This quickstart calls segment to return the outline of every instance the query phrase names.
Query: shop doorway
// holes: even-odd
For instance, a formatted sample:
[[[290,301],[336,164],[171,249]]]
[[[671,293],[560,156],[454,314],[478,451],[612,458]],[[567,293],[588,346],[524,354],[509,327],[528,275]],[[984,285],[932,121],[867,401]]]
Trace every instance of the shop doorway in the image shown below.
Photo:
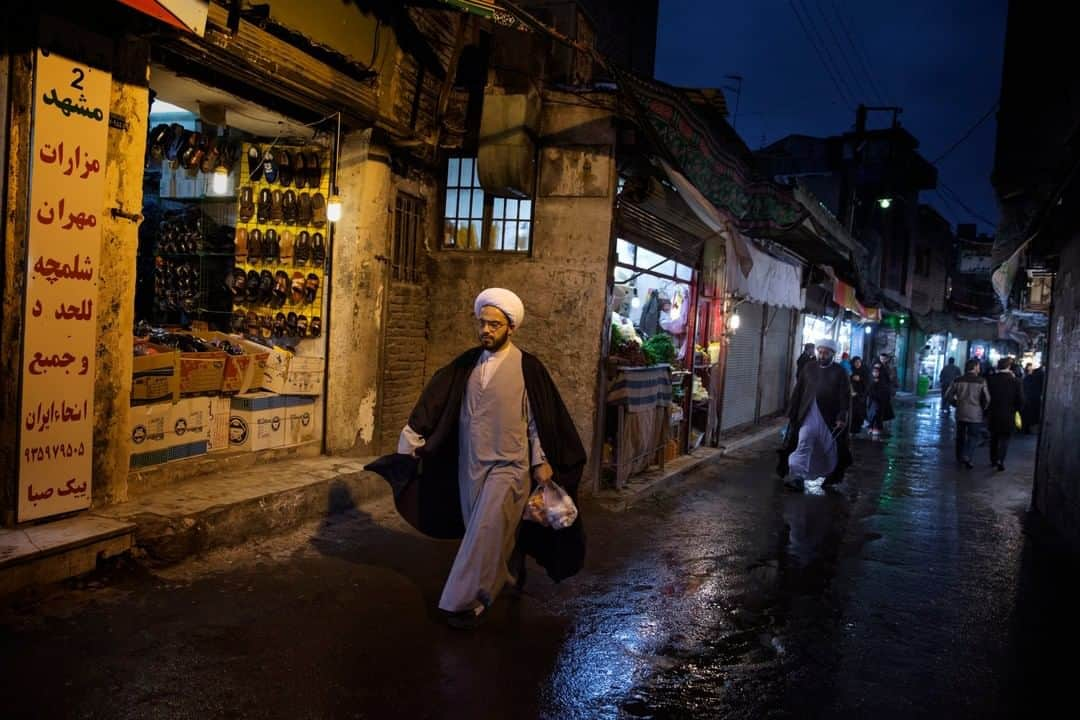
[[[156,65],[151,65],[152,102],[147,142],[135,296],[135,371],[132,404],[132,468],[144,468],[212,453],[274,453],[279,449],[304,447],[317,454],[322,448],[328,294],[326,288],[333,226],[328,215],[333,138],[316,123],[308,125]]]

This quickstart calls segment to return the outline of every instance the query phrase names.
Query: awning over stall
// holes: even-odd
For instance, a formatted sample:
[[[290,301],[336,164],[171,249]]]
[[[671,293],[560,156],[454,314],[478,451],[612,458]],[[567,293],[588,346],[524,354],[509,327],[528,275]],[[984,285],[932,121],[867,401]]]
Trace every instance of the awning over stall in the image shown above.
[[[726,289],[729,294],[758,303],[802,310],[804,303],[804,293],[801,287],[801,268],[778,259],[762,251],[752,243],[747,242],[744,248],[750,253],[752,260],[752,268],[749,274],[743,274],[737,263],[727,263]],[[733,240],[729,234],[727,242],[729,257],[734,257]]]

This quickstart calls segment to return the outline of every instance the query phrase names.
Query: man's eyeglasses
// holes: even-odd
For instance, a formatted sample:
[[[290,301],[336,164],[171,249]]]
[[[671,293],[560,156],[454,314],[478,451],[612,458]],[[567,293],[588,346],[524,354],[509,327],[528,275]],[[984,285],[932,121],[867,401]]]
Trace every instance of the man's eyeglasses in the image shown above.
[[[497,320],[491,321],[481,319],[477,319],[477,323],[480,329],[484,329],[485,327],[493,331],[499,331],[507,324]]]

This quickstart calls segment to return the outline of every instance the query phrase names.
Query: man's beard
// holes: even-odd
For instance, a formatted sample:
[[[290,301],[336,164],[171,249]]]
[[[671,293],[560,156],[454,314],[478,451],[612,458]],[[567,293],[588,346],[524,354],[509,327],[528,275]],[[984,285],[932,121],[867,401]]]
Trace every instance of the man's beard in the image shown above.
[[[487,350],[491,352],[496,352],[504,347],[509,338],[509,334],[507,333],[501,337],[501,339],[496,336],[480,337],[481,345]]]
[[[827,367],[833,363],[834,359],[831,358],[826,361],[824,361],[819,358],[819,363],[821,367]]]

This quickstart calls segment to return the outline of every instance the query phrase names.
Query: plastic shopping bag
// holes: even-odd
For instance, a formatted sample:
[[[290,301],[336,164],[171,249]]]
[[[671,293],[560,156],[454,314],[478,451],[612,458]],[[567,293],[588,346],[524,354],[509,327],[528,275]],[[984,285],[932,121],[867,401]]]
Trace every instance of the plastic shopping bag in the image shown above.
[[[555,529],[562,529],[571,526],[577,518],[578,511],[572,499],[556,482],[552,481],[545,484],[539,485],[530,496],[526,504],[522,519]]]

